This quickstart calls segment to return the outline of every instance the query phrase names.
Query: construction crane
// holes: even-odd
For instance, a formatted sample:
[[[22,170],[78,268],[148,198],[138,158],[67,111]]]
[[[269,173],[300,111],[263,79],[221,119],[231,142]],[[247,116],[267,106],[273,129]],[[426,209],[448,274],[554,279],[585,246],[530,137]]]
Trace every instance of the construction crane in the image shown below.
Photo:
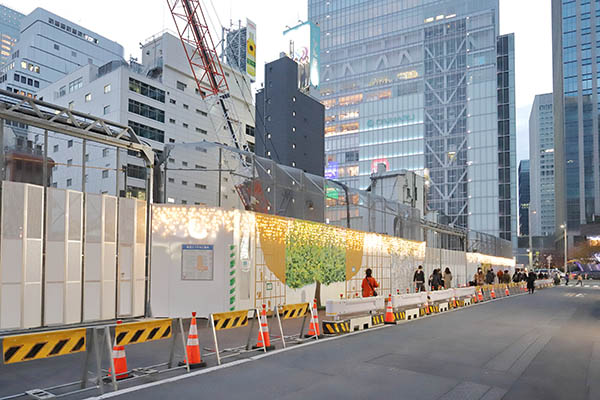
[[[237,133],[232,120],[232,113],[235,111],[231,99],[228,83],[209,30],[200,0],[167,0],[168,7],[172,15],[195,81],[200,94],[204,98],[216,96],[225,121],[226,126],[230,133],[233,144],[238,150],[250,151],[243,132]],[[208,81],[208,88],[206,85],[204,81]]]

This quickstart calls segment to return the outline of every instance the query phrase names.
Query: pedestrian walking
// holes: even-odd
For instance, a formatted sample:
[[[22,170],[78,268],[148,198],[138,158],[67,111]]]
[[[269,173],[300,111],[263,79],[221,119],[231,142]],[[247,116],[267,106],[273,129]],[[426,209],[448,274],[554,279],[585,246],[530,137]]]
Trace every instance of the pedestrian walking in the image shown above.
[[[503,283],[505,282],[504,273],[502,269],[499,269],[497,273],[498,283]]]
[[[485,283],[485,277],[481,268],[478,268],[478,269],[474,276],[473,281],[474,281],[476,286],[483,286]]]
[[[583,277],[581,273],[577,274],[577,281],[575,286],[579,285],[580,284],[582,288],[583,286]]]
[[[453,277],[451,272],[449,268],[447,266],[444,272],[444,276],[443,278],[444,284],[444,288],[447,289],[451,288],[452,286],[452,281]]]
[[[521,280],[522,275],[520,269],[516,268],[512,279],[514,283],[519,283]]]
[[[413,277],[413,281],[415,284],[415,290],[416,292],[420,292],[425,291],[425,285],[424,287],[425,279],[423,268],[422,265],[419,265],[417,270],[415,272]]]
[[[532,294],[534,293],[535,287],[535,281],[537,278],[535,272],[531,271],[527,276],[527,288],[529,293]]]
[[[502,283],[507,284],[509,284],[511,281],[511,277],[509,271],[510,270],[504,270],[503,274],[502,275]]]
[[[440,290],[442,286],[442,279],[441,270],[439,269],[434,269],[433,273],[432,273],[430,286],[433,291]]]
[[[493,284],[495,279],[495,275],[492,269],[490,268],[487,272],[485,276],[485,283],[489,285]]]
[[[376,280],[372,276],[372,269],[369,268],[365,271],[366,275],[362,282],[362,297],[371,297],[379,295],[375,290],[379,285]]]
[[[570,275],[568,271],[565,274],[565,285],[568,286],[569,282]]]

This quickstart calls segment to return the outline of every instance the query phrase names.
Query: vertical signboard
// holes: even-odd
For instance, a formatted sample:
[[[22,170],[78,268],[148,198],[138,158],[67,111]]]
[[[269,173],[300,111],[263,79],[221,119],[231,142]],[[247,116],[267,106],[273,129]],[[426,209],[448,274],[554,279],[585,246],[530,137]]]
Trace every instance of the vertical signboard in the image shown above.
[[[246,72],[250,77],[252,82],[254,82],[256,78],[256,24],[247,18],[246,35]]]
[[[305,89],[311,87],[317,87],[319,84],[319,69],[320,47],[320,31],[319,27],[310,22],[304,22],[283,32],[283,36],[285,40],[284,48],[286,55],[298,63],[298,71],[299,89]]]

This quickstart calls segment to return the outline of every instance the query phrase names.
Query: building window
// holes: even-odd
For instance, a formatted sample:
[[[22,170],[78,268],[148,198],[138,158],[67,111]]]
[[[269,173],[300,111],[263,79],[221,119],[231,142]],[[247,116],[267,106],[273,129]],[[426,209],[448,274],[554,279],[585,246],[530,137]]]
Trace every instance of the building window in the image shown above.
[[[176,122],[176,120],[172,118],[170,118],[169,121],[171,124],[175,124]]]
[[[207,153],[207,149],[203,147],[199,146],[198,147],[197,145],[196,150],[204,153]]]
[[[196,182],[195,187],[201,189],[206,189],[207,187],[206,185],[197,183]]]
[[[177,81],[176,85],[178,90],[180,90],[184,91],[187,86],[187,85],[182,82],[178,81]]]
[[[86,153],[84,159],[86,160],[84,161],[89,161],[89,153]]]
[[[185,200],[181,200],[181,204],[184,205],[188,204],[187,203],[187,201]]]
[[[111,84],[108,84],[104,86],[104,92],[105,94],[111,92]]]
[[[207,131],[203,129],[199,128],[194,129],[196,130],[196,132],[206,135],[207,133]]]
[[[183,186],[187,186],[188,184],[188,182],[187,181],[183,181],[183,179],[181,183]]]
[[[164,141],[165,134],[163,130],[158,129],[133,121],[129,121],[128,124],[134,131],[137,135],[149,139],[159,142],[163,143]]]
[[[175,163],[175,159],[173,158],[169,158],[168,161],[170,163]]]
[[[184,128],[188,128],[190,126],[186,123],[184,123],[182,124]]]
[[[16,82],[20,82],[20,75],[16,73],[14,75],[14,79]]]
[[[195,167],[195,169],[201,170],[206,169],[206,167],[198,164],[196,164]]]
[[[200,114],[202,116],[206,117],[207,115],[207,113],[199,109],[196,109],[196,113]]]
[[[294,97],[296,96],[292,97],[292,101],[295,102],[296,102],[296,97]]]
[[[248,125],[246,125],[246,135],[253,137],[255,136],[255,127]]]
[[[160,122],[164,122],[165,116],[164,111],[140,102],[134,101],[136,100],[129,99],[129,106],[128,108],[130,112],[152,119]]]
[[[73,161],[72,159],[68,159],[67,162],[67,166],[72,166],[73,162]]]
[[[127,176],[130,177],[143,180],[146,179],[146,169],[145,167],[131,164],[127,164]]]
[[[69,85],[69,93],[70,93],[79,89],[83,87],[83,79],[81,78],[79,78],[75,80],[70,82]]]
[[[39,88],[39,82],[38,80],[34,80],[34,86],[35,88]]]
[[[71,53],[72,57],[76,57],[77,56],[77,52],[75,51],[71,51]]]
[[[104,179],[108,178],[109,174],[109,171],[107,170],[103,170],[102,173],[102,178]]]
[[[176,100],[174,99],[169,99],[170,104],[176,104]]]
[[[168,182],[170,183],[174,183],[175,181],[175,179],[173,178],[168,178]]]
[[[72,185],[72,179],[70,178],[66,180],[66,185],[67,187],[71,187]]]
[[[92,95],[91,93],[87,93],[85,96],[85,102],[90,102],[92,99]]]
[[[171,138],[169,138],[169,143],[175,143],[175,139]]]
[[[62,86],[61,88],[60,86],[59,93],[59,97],[61,97],[65,95],[66,93],[66,86]]]
[[[55,152],[55,153],[59,151],[59,145],[54,145],[53,148],[53,152]]]
[[[129,89],[134,92],[150,98],[158,101],[165,104],[165,91],[162,90],[150,85],[132,78],[129,78]]]
[[[107,105],[103,107],[103,111],[104,115],[106,115],[110,113],[110,105]]]
[[[107,157],[109,152],[109,149],[108,148],[104,148],[102,151],[102,155],[103,157]]]
[[[183,104],[183,108],[186,110],[190,108],[189,107],[187,104]]]
[[[58,44],[54,44],[53,46],[55,50],[60,50],[60,46]]]
[[[68,140],[67,145],[68,148],[72,148],[73,146],[73,140]]]
[[[182,165],[183,167],[187,167],[188,166],[188,162],[184,161],[182,161]]]

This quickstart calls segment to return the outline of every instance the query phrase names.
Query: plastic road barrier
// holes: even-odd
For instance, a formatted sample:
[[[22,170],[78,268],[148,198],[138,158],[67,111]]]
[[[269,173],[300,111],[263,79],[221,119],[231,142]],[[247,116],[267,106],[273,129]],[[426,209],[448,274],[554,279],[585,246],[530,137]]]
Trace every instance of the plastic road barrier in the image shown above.
[[[155,320],[136,322],[124,324],[118,324],[115,329],[116,345],[120,346],[170,338],[172,321],[171,319],[161,319],[159,320]]]
[[[3,360],[4,364],[9,364],[46,358],[82,352],[86,350],[86,328],[74,329],[48,332],[28,334],[4,337],[2,340],[3,354]]]
[[[335,318],[333,319],[338,321],[341,316],[351,314],[368,313],[374,310],[383,310],[385,307],[385,300],[383,296],[376,296],[378,297],[373,297],[349,299],[343,299],[327,300],[326,305],[326,316]]]
[[[260,323],[259,315],[260,316],[258,309],[250,309],[246,310],[243,310],[220,313],[214,313],[210,314],[210,322],[212,330],[215,348],[214,353],[220,366],[222,358],[231,357],[247,351],[252,351],[250,343],[255,321],[258,321],[258,327],[260,336],[264,333]],[[248,315],[251,311],[254,313],[246,345],[244,351],[244,346],[240,346],[230,349],[224,349],[221,353],[218,344],[217,331],[222,330],[234,329],[248,326],[249,320]],[[265,341],[262,342],[263,346],[257,349],[266,352]],[[234,354],[225,356],[221,356],[222,352],[233,352]]]
[[[297,341],[301,342],[301,340],[306,322],[307,315],[313,320],[313,311],[308,302],[305,303],[302,303],[285,305],[275,306],[275,310],[274,310],[278,320],[278,324],[282,342],[284,349],[286,346],[286,339],[296,338]],[[296,319],[299,318],[303,318],[299,334],[286,337],[283,330],[282,320]],[[318,340],[318,334],[311,337],[313,337]]]

